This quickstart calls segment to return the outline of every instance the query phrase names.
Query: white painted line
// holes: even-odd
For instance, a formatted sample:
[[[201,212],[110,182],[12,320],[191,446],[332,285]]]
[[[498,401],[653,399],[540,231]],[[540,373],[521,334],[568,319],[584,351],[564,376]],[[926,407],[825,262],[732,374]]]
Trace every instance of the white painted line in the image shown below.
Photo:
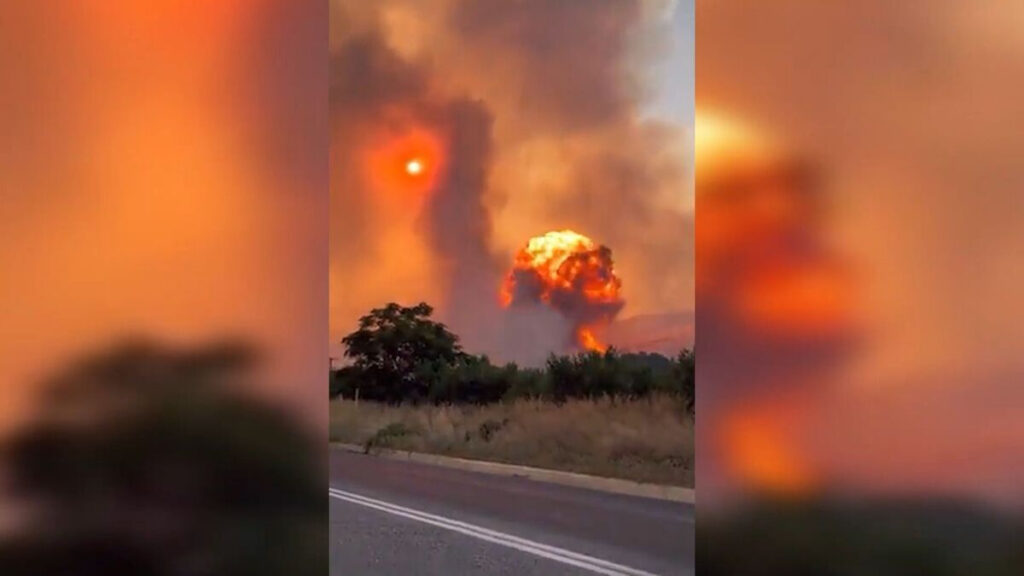
[[[582,554],[518,537],[479,526],[413,509],[334,488],[329,488],[330,497],[428,524],[522,551],[531,554],[608,576],[657,576],[652,573]]]

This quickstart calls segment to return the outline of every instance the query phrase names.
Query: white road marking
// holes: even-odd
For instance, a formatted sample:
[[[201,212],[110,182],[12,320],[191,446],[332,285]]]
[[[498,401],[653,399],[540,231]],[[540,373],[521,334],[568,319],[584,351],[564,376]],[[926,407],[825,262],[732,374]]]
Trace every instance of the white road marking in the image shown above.
[[[334,488],[329,488],[329,495],[334,498],[428,524],[522,551],[531,554],[608,576],[657,576],[652,573],[582,554],[518,537],[479,526],[413,509]]]

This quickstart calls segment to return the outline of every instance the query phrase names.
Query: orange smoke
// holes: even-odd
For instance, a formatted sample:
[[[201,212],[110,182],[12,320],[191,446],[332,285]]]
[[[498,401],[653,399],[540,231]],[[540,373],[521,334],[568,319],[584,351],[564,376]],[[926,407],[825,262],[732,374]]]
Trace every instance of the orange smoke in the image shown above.
[[[541,302],[557,310],[574,323],[572,338],[574,345],[585,350],[603,351],[606,347],[598,340],[595,331],[611,321],[625,303],[620,295],[621,281],[615,274],[610,249],[605,246],[600,246],[588,237],[570,230],[550,232],[530,239],[515,257],[512,269],[506,277],[500,289],[499,295],[503,306],[509,307],[517,303]]]
[[[799,418],[803,405],[799,398],[781,397],[770,400],[738,406],[722,415],[716,426],[716,440],[722,443],[715,448],[723,451],[730,474],[759,491],[781,496],[789,496],[806,494],[816,489],[822,482],[818,472],[806,459],[796,441],[799,436],[799,430],[794,424]]]
[[[700,300],[721,302],[743,327],[761,337],[814,341],[841,337],[852,329],[851,277],[845,263],[831,250],[821,234],[824,199],[813,177],[813,168],[759,128],[719,111],[711,112],[696,110],[695,131],[696,187],[699,209],[695,242],[697,253],[696,279]]]
[[[695,188],[697,199],[697,222],[695,239],[698,324],[713,328],[704,332],[705,349],[713,351],[702,366],[715,380],[713,393],[701,396],[713,412],[704,414],[711,431],[703,449],[727,464],[721,473],[744,488],[780,495],[807,495],[823,484],[825,471],[813,461],[804,434],[812,421],[810,411],[836,363],[847,354],[856,332],[851,272],[844,256],[835,250],[826,232],[827,190],[812,163],[767,132],[736,116],[697,110],[695,132]],[[707,484],[730,484],[709,474]]]

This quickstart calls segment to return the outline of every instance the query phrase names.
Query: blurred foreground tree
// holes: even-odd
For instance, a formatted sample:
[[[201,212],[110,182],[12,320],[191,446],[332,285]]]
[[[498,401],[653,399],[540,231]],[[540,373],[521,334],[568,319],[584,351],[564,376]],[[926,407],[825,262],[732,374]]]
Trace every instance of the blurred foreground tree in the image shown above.
[[[1024,573],[1024,524],[1021,517],[968,501],[903,496],[899,497],[787,500],[752,500],[727,512],[704,512],[697,532],[696,559],[702,575],[771,576],[782,574],[900,576],[907,575],[947,576],[961,575],[984,576],[1017,576]]]
[[[322,443],[287,413],[244,392],[256,355],[243,345],[227,344],[194,350],[170,350],[148,343],[131,343],[79,363],[61,373],[44,387],[40,417],[4,443],[2,465],[10,481],[8,500],[21,505],[24,520],[0,540],[0,575],[69,575],[114,574],[177,575],[319,575],[327,572],[328,527]]]

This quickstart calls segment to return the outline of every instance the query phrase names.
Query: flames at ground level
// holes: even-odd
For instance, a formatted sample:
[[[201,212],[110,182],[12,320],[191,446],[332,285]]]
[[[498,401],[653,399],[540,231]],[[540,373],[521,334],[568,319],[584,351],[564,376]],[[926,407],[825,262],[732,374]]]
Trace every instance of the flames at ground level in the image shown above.
[[[577,341],[582,348],[589,350],[603,352],[607,349],[607,346],[602,343],[593,332],[592,328],[585,326],[583,326],[576,330],[576,337]]]
[[[597,330],[611,322],[625,303],[620,294],[621,281],[615,274],[610,249],[579,233],[569,230],[550,232],[530,239],[515,256],[513,266],[500,288],[499,295],[502,305],[513,309],[519,305],[542,303],[556,310],[572,323],[571,345],[580,349],[602,351],[607,347],[597,338]]]

